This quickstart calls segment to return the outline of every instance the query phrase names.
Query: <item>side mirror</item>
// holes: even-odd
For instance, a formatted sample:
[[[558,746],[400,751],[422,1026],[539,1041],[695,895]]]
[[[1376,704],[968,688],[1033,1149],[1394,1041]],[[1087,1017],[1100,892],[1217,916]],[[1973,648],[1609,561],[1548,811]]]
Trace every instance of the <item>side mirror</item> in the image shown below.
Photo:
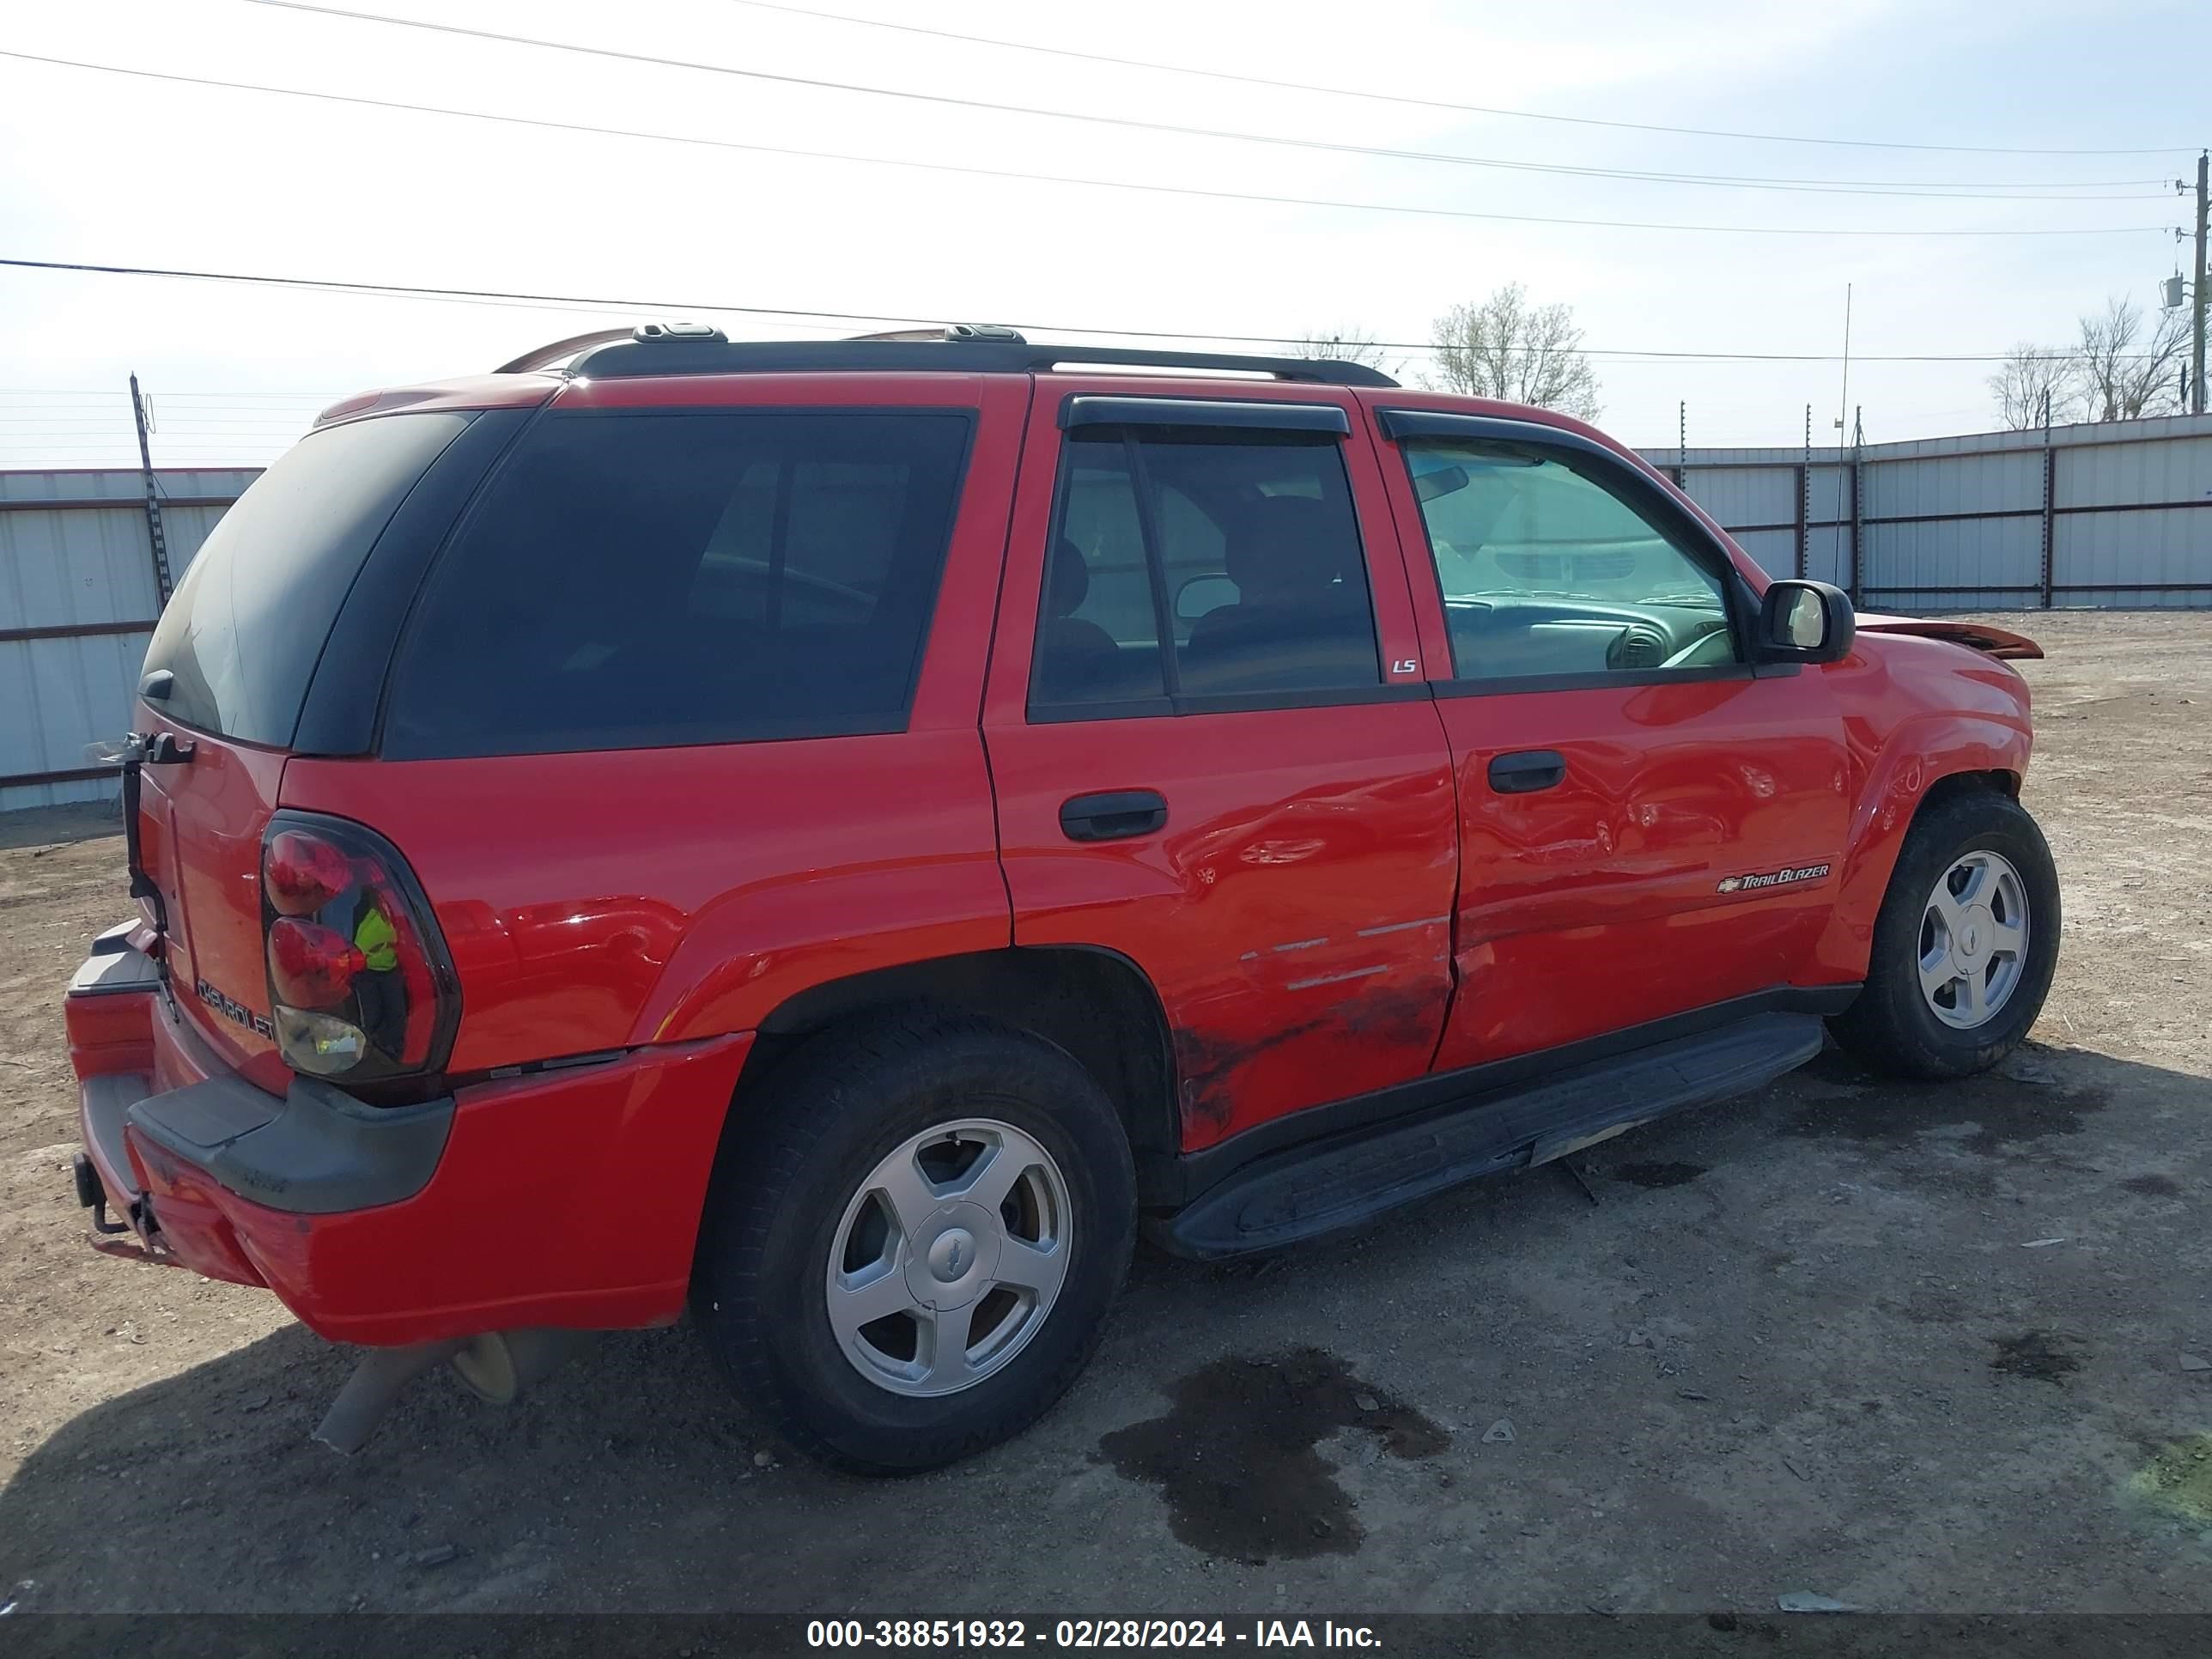
[[[1764,594],[1758,630],[1758,656],[1764,660],[1820,664],[1838,661],[1848,654],[1856,635],[1855,613],[1849,597],[1837,586],[1817,581],[1787,580],[1773,581]]]

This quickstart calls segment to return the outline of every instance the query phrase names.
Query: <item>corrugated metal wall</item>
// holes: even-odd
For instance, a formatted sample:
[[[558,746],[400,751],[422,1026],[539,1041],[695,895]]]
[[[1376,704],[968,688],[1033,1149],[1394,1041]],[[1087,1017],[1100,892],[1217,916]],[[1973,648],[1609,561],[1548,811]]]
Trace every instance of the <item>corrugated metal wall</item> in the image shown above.
[[[1800,574],[1847,587],[1869,609],[1929,611],[2067,606],[2212,606],[2212,415],[1966,436],[1836,450],[1649,450],[1645,458],[1671,473],[1773,575]]]
[[[1932,440],[1859,449],[1647,451],[1773,575],[1803,574],[1845,586],[1869,609],[1928,611],[2063,606],[2212,606],[2212,415]],[[125,731],[138,668],[158,604],[140,473],[113,471],[0,472],[0,810],[112,796],[114,782],[83,763],[84,744]],[[222,512],[258,474],[257,471],[159,471],[172,577],[179,580]]]
[[[141,473],[131,470],[0,471],[0,810],[111,798],[117,793],[112,775],[86,766],[83,746],[96,738],[119,737],[128,727],[131,696],[159,604]],[[156,471],[172,580],[179,579],[224,509],[258,473],[254,469]]]

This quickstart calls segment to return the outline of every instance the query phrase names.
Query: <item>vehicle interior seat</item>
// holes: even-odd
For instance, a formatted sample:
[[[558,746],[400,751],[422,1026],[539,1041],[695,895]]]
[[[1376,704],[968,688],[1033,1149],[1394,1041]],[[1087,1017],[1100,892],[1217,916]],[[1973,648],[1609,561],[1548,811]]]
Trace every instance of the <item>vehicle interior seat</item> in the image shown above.
[[[1073,541],[1064,538],[1056,543],[1048,572],[1045,623],[1040,630],[1034,684],[1036,694],[1042,702],[1097,701],[1111,694],[1144,695],[1127,688],[1123,652],[1110,635],[1096,623],[1074,616],[1089,593],[1089,570],[1081,551]],[[1150,695],[1159,695],[1157,682],[1150,689]]]
[[[1342,508],[1310,497],[1269,496],[1247,505],[1227,530],[1224,550],[1226,573],[1239,590],[1237,601],[1210,611],[1194,621],[1178,661],[1183,690],[1198,694],[1376,684],[1381,680],[1371,613],[1358,544]]]

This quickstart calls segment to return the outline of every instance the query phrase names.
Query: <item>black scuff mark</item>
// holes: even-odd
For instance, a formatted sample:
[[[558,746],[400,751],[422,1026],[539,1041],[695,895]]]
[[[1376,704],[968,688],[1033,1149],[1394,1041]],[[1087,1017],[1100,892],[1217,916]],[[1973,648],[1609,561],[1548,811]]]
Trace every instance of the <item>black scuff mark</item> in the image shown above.
[[[1187,1131],[1194,1128],[1208,1132],[1205,1139],[1212,1139],[1229,1131],[1236,1118],[1235,1073],[1269,1049],[1313,1034],[1328,1023],[1328,1018],[1312,1018],[1272,1031],[1257,1042],[1240,1042],[1187,1028],[1176,1028],[1172,1036],[1180,1073],[1182,1109]]]
[[[1237,1118],[1237,1073],[1271,1051],[1322,1032],[1340,1030],[1351,1039],[1412,1050],[1432,1050],[1443,1021],[1445,1000],[1440,990],[1425,987],[1381,986],[1348,998],[1321,1013],[1269,1030],[1255,1040],[1241,1041],[1188,1026],[1176,1026],[1172,1035],[1181,1082],[1181,1100],[1186,1127],[1204,1131],[1209,1141],[1228,1132]]]

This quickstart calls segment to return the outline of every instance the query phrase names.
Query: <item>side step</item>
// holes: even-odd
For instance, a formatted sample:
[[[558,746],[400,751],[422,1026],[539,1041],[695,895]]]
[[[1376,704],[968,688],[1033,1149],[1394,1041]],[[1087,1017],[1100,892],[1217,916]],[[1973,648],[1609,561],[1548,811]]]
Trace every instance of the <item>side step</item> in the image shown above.
[[[1673,1111],[1750,1091],[1814,1058],[1823,1046],[1823,1021],[1812,1014],[1764,1013],[1509,1089],[1471,1096],[1418,1116],[1337,1135],[1256,1159],[1155,1227],[1155,1241],[1177,1255],[1218,1260],[1273,1249],[1356,1226],[1384,1211],[1484,1176],[1545,1163]]]

